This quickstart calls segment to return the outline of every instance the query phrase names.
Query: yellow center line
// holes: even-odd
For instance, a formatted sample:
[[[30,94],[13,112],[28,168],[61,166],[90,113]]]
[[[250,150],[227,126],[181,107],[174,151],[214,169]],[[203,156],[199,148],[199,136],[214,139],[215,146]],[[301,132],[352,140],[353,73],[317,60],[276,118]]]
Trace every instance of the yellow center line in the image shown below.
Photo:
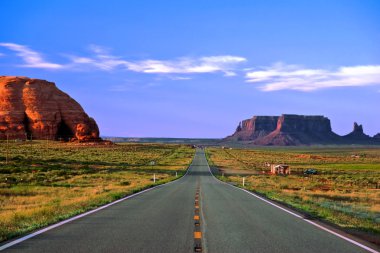
[[[197,215],[195,215],[194,218],[194,220],[199,220],[199,216]]]
[[[200,232],[194,232],[194,238],[197,239],[201,239],[202,235],[202,233]]]

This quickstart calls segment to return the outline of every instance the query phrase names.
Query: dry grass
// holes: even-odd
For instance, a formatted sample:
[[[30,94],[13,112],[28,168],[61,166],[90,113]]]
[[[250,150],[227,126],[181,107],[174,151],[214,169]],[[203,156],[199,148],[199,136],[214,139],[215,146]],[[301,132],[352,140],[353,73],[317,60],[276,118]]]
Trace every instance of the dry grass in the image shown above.
[[[218,148],[211,148],[206,151],[211,164],[225,171],[225,177],[218,176],[223,180],[233,182],[242,187],[242,175],[235,173],[240,170],[245,172],[252,171],[251,175],[245,175],[247,189],[263,194],[269,198],[283,202],[301,210],[306,211],[316,217],[322,218],[345,228],[365,231],[376,234],[380,234],[380,149],[374,148],[315,148],[293,149],[258,149],[254,150],[242,149],[225,150]],[[277,176],[268,174],[268,168],[264,166],[265,162],[278,163],[284,163],[290,165],[294,173],[288,176]],[[317,168],[319,175],[304,175],[303,171],[308,168]],[[235,174],[228,174],[232,169]]]
[[[9,148],[9,161],[6,165],[6,145],[3,141],[0,146],[0,241],[28,232],[35,229],[85,211],[154,185],[152,181],[153,173],[157,176],[156,185],[175,179],[175,173],[178,172],[178,176],[182,176],[192,159],[194,150],[187,146],[181,145],[139,144],[130,144],[107,146],[85,146],[73,144],[64,144],[56,142],[10,143]],[[155,165],[150,165],[150,161],[155,161]]]

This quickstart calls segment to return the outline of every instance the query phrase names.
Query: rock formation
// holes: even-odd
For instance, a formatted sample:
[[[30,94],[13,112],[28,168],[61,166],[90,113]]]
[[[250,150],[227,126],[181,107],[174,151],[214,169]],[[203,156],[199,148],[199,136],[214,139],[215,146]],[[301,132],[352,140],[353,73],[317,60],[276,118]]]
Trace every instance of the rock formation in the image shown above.
[[[0,139],[6,139],[8,137],[12,139],[24,139],[28,138],[39,139],[53,139],[57,140],[62,139],[66,140],[95,141],[99,140],[99,132],[98,127],[95,121],[87,115],[79,104],[67,94],[58,89],[54,83],[38,79],[32,79],[25,77],[0,76]]]
[[[254,140],[256,139],[267,135],[276,129],[277,123],[279,117],[275,116],[255,116],[251,119],[243,120],[238,126],[235,133],[232,136],[228,137],[231,140],[237,140],[235,141],[244,140]]]
[[[323,116],[286,115],[286,114],[279,117],[275,116],[258,116],[242,121],[237,128],[236,132],[232,135],[225,138],[224,141],[242,141],[256,145],[275,145],[279,146],[296,145],[325,144],[370,144],[375,143],[375,138],[370,137],[363,132],[363,127],[355,123],[353,132],[345,136],[341,137],[332,131],[330,120]]]
[[[276,129],[268,135],[253,142],[256,144],[263,145],[278,145],[282,146],[287,145],[314,144],[323,144],[330,143],[338,139],[340,137],[332,132],[330,120],[328,118],[321,116],[314,116],[292,115],[282,115],[278,120]]]
[[[363,126],[362,125],[358,125],[355,121],[354,124],[353,131],[350,133],[342,137],[348,140],[370,140],[371,138],[370,136],[365,134],[363,130]]]
[[[372,137],[377,140],[380,140],[380,133],[379,133],[375,135]]]

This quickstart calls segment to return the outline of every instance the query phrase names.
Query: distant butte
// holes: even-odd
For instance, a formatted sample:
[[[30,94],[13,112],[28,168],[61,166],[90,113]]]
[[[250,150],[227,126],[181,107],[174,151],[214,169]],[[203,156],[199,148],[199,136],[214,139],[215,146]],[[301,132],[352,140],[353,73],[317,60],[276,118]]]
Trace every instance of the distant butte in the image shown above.
[[[223,142],[239,142],[254,145],[266,145],[287,146],[325,144],[380,144],[380,138],[379,134],[372,138],[364,133],[362,125],[354,124],[354,128],[352,132],[344,136],[340,136],[332,131],[330,120],[323,116],[316,116],[294,115],[285,114],[280,116],[255,116],[250,119],[244,120],[240,122],[234,134],[225,138]]]
[[[354,124],[353,131],[350,133],[342,137],[349,140],[370,140],[371,138],[370,136],[365,134],[362,125],[359,125],[355,122]]]
[[[58,89],[54,83],[43,80],[24,77],[6,76],[0,76],[0,139],[6,139],[7,137],[13,139],[48,139],[61,140],[96,141],[100,140],[98,127],[94,119],[90,118],[79,104],[67,94]]]

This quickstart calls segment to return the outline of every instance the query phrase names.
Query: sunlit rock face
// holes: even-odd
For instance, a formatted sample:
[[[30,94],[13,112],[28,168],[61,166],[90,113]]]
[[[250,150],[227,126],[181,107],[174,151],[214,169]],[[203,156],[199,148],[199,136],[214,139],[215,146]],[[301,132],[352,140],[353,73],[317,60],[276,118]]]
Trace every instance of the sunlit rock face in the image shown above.
[[[68,95],[57,88],[54,83],[43,80],[24,77],[4,76],[0,76],[0,138],[24,139],[28,138],[39,139],[71,140],[86,141],[95,141],[99,140],[99,130],[95,120],[89,117],[78,103]]]
[[[240,123],[237,128],[235,133],[226,138],[230,140],[241,141],[252,141],[267,135],[276,129],[279,116],[254,116],[253,118],[244,120]]]
[[[379,137],[372,138],[365,134],[364,134],[362,126],[355,123],[354,126],[354,130],[349,134],[344,136],[340,136],[333,132],[331,126],[331,122],[327,117],[321,116],[291,115],[286,114],[279,116],[255,116],[250,119],[244,120],[240,122],[234,134],[225,138],[224,141],[242,141],[248,144],[259,145],[274,145],[278,146],[299,145],[326,144],[374,144],[380,141]]]

